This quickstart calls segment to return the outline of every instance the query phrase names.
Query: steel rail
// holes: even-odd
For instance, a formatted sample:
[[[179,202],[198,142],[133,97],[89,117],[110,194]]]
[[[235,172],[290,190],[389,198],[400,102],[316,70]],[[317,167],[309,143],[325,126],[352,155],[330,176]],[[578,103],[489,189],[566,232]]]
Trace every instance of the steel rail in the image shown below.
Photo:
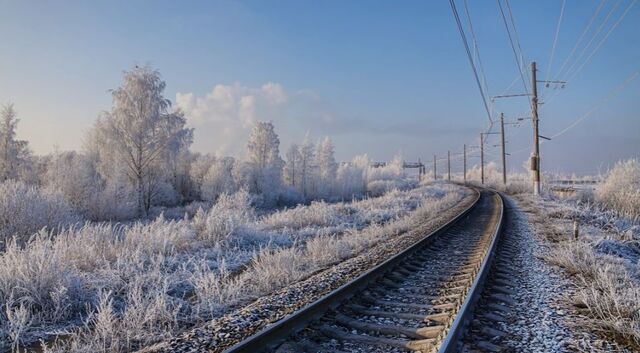
[[[272,324],[255,334],[224,351],[224,353],[255,353],[271,349],[284,341],[290,336],[305,328],[307,324],[321,317],[328,311],[337,307],[343,302],[358,293],[370,284],[383,276],[406,258],[421,249],[437,236],[445,232],[471,212],[478,205],[481,195],[480,190],[474,189],[476,193],[475,198],[470,205],[452,219],[404,250],[329,293],[300,310]]]
[[[468,292],[462,305],[458,311],[454,320],[437,353],[454,353],[460,350],[462,337],[472,318],[475,309],[480,298],[494,259],[498,242],[504,226],[505,210],[505,204],[502,196],[499,192],[492,190],[495,194],[494,195],[500,203],[500,214],[497,227],[491,241],[474,281]]]

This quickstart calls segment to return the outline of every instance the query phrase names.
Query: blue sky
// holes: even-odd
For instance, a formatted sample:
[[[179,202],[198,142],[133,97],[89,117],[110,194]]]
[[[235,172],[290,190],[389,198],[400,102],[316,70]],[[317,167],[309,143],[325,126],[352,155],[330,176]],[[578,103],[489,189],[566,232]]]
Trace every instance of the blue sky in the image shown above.
[[[306,131],[314,138],[331,135],[340,160],[363,152],[378,160],[388,159],[401,150],[408,159],[431,159],[434,153],[444,157],[448,149],[459,153],[463,143],[478,144],[478,135],[488,120],[447,1],[186,1],[65,1],[53,2],[0,0],[0,103],[13,101],[21,119],[19,137],[29,140],[35,153],[48,153],[55,145],[63,149],[82,149],[82,137],[100,112],[110,108],[109,89],[119,86],[122,72],[137,64],[149,63],[160,71],[167,83],[167,97],[185,109],[196,131],[195,150],[239,154],[249,121],[262,119],[275,121],[284,146],[302,140]],[[640,79],[635,80],[573,129],[542,146],[544,168],[560,171],[595,172],[620,158],[637,157],[640,150]],[[580,73],[541,110],[541,133],[552,136],[576,120],[640,67],[640,7],[636,4]],[[499,94],[517,77],[517,66],[495,1],[468,1],[491,96]],[[511,1],[525,61],[537,60],[540,79],[545,77],[562,1]],[[601,1],[567,0],[550,79],[560,67]],[[514,152],[508,163],[518,171],[529,153],[532,132],[529,123],[520,127],[508,126],[508,149]],[[516,98],[497,102],[493,110],[513,117],[528,112],[527,100]],[[633,0],[608,0],[604,4],[593,30],[611,9],[618,5],[603,30],[603,35]],[[249,109],[222,109],[220,103],[239,104],[251,98]],[[488,145],[488,160],[499,152],[493,140]],[[523,87],[517,81],[509,93],[521,93]],[[463,13],[463,1],[458,1],[458,10]],[[542,90],[547,97],[553,90]]]

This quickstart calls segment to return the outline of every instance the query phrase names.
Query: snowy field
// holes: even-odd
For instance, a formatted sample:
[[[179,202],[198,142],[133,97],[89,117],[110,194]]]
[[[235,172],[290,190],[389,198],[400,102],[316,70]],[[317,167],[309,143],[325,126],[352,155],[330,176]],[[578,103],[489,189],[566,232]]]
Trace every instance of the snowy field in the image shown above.
[[[594,192],[587,190],[570,198],[560,198],[549,196],[538,200],[529,195],[519,196],[519,205],[532,212],[536,231],[549,249],[543,255],[547,262],[562,268],[572,284],[571,289],[561,294],[565,305],[573,314],[568,323],[577,342],[575,348],[581,351],[602,352],[633,352],[640,349],[640,314],[637,307],[640,302],[640,183],[640,165],[635,159],[618,163]],[[578,239],[574,239],[574,226],[578,223]]]
[[[344,203],[318,202],[257,216],[248,193],[242,191],[228,196],[224,194],[208,211],[198,210],[192,219],[168,220],[161,217],[150,222],[136,222],[128,225],[108,224],[89,224],[69,228],[54,234],[42,230],[24,245],[12,240],[0,256],[0,299],[4,308],[2,330],[3,342],[19,341],[26,343],[52,335],[70,336],[59,349],[80,351],[105,346],[110,351],[123,351],[170,336],[183,329],[220,315],[233,306],[271,292],[327,266],[351,257],[388,236],[380,231],[383,225],[404,218],[422,204],[450,206],[461,199],[463,193],[459,187],[437,184],[421,186],[407,191],[393,190],[380,197]]]
[[[343,162],[336,161],[334,144],[329,137],[314,139],[307,132],[300,143],[292,142],[281,157],[280,139],[273,122],[254,120],[246,122],[248,136],[243,154],[232,156],[192,151],[194,128],[188,127],[184,113],[163,96],[166,85],[159,72],[148,66],[137,66],[124,73],[121,86],[111,90],[112,108],[100,114],[83,139],[83,148],[77,152],[56,150],[46,155],[33,155],[28,142],[17,138],[18,114],[12,103],[0,109],[0,298],[0,349],[39,346],[38,339],[46,341],[57,350],[123,352],[170,336],[183,329],[220,315],[225,311],[356,254],[389,236],[384,227],[404,219],[418,208],[430,203],[435,211],[451,206],[461,198],[461,188],[443,185],[419,185],[418,179],[406,176],[403,158],[399,156],[379,167],[364,154]],[[54,344],[51,338],[62,339]]]
[[[321,294],[332,278],[344,280],[395,253],[417,238],[471,196],[468,188],[446,183],[426,183],[405,174],[405,160],[399,155],[385,164],[373,162],[366,154],[336,160],[334,144],[329,137],[319,139],[308,133],[283,148],[274,122],[252,119],[243,123],[248,135],[242,154],[199,153],[191,150],[194,134],[182,110],[173,108],[164,94],[166,84],[158,71],[144,65],[124,72],[121,85],[111,91],[112,107],[98,116],[83,138],[82,150],[33,154],[28,141],[17,139],[18,113],[11,103],[0,109],[0,350],[127,352],[167,339],[227,316],[273,294],[276,299],[283,292],[318,276],[325,279],[307,299]],[[518,195],[546,220],[539,229],[551,249],[546,258],[575,277],[574,303],[584,319],[577,323],[617,346],[640,348],[639,283],[640,165],[637,160],[620,161],[608,174],[596,178],[595,190],[583,189],[569,198],[533,200],[529,195],[530,179],[527,174],[509,175],[509,183],[503,186],[499,169],[493,162],[484,166],[485,186]],[[575,219],[581,224],[581,237],[576,241],[567,237]],[[264,312],[265,318],[276,317],[301,304],[294,300],[278,313]],[[466,178],[473,184],[481,178],[478,166],[470,168]],[[542,175],[544,185],[558,176]]]

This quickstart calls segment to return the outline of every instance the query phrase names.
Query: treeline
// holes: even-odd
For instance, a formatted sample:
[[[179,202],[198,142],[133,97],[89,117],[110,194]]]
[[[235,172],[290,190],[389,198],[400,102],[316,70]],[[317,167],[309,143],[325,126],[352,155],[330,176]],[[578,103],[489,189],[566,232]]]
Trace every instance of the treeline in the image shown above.
[[[383,168],[371,169],[366,155],[358,156],[348,163],[337,163],[334,154],[334,145],[328,137],[317,144],[307,136],[301,143],[292,145],[287,149],[283,159],[280,154],[280,142],[272,122],[256,122],[248,139],[245,159],[191,152],[193,129],[189,128],[182,112],[172,108],[171,103],[164,95],[166,85],[158,71],[146,66],[136,67],[124,73],[122,85],[111,91],[112,105],[110,110],[101,114],[84,138],[82,152],[56,150],[45,157],[31,154],[27,142],[16,139],[17,115],[12,104],[5,105],[1,111],[0,134],[0,182],[12,180],[62,195],[70,207],[87,220],[120,220],[147,216],[153,206],[175,206],[194,201],[215,201],[223,194],[228,194],[244,189],[253,195],[257,206],[264,207],[293,204],[315,199],[347,199],[373,192],[377,194],[393,188],[404,186],[402,163],[400,159]]]

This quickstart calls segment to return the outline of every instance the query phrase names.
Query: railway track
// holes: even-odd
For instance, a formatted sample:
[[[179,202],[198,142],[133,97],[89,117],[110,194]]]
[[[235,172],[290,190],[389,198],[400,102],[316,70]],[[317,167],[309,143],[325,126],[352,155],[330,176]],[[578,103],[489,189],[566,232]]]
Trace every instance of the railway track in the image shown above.
[[[415,245],[367,272],[296,313],[272,325],[224,352],[231,353],[258,352],[292,353],[351,352],[459,352],[462,346],[462,339],[471,322],[473,310],[479,300],[495,251],[503,225],[504,203],[500,195],[491,191],[481,190],[475,203],[459,216]]]

